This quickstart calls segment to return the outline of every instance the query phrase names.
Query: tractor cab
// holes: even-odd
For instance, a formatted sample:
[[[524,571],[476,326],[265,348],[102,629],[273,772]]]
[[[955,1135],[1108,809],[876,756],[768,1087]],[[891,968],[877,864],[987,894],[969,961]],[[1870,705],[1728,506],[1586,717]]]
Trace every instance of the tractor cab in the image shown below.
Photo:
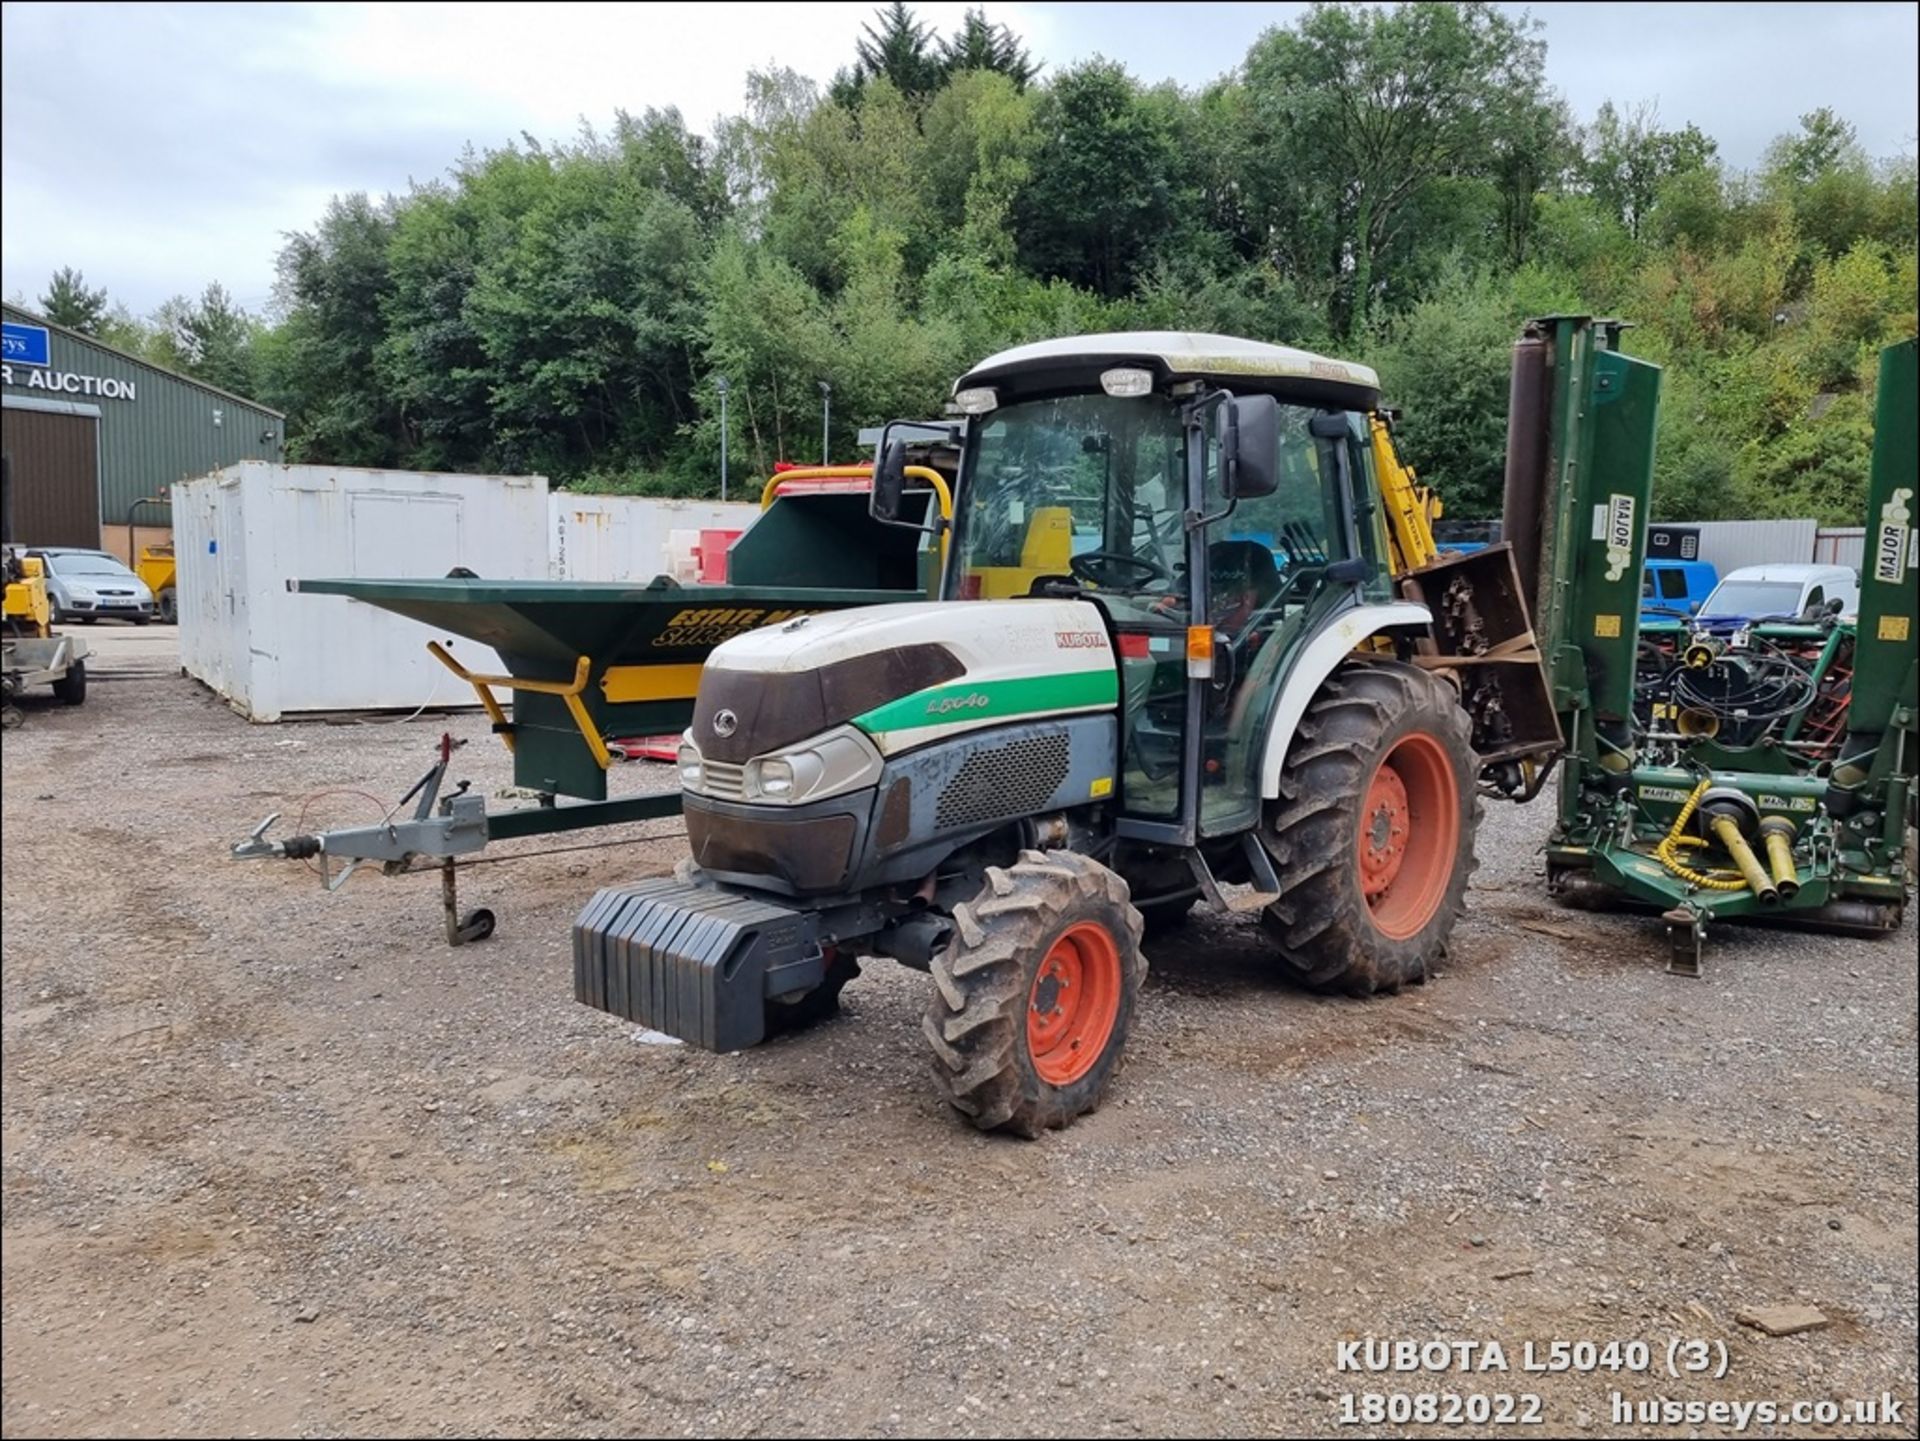
[[[1183,845],[1248,829],[1259,814],[1266,720],[1293,656],[1340,611],[1386,597],[1385,541],[1373,485],[1367,417],[1379,400],[1372,371],[1279,346],[1206,335],[1146,333],[1083,337],[1021,347],[983,362],[955,385],[955,403],[969,416],[942,594],[950,601],[1051,597],[1087,600],[1099,609],[1119,666],[1122,734],[1116,793],[1124,834]],[[875,513],[885,519],[899,492],[883,440]]]

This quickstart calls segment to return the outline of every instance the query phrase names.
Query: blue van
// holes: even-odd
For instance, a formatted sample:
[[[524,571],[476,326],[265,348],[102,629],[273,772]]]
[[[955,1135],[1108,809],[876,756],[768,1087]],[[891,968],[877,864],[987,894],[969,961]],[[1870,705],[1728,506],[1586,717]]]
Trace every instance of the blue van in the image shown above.
[[[1703,561],[1652,558],[1646,561],[1643,573],[1641,623],[1682,622],[1696,614],[1719,582],[1714,565]]]

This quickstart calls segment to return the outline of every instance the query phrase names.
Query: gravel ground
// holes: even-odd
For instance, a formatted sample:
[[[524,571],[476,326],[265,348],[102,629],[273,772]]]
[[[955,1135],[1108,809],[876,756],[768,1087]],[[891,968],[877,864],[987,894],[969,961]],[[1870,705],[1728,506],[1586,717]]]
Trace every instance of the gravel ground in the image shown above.
[[[1491,808],[1472,903],[1448,971],[1411,994],[1367,1003],[1310,998],[1275,982],[1251,916],[1208,917],[1158,945],[1127,1068],[1102,1112],[1036,1144],[976,1136],[936,1104],[916,1033],[926,980],[883,962],[847,990],[848,1018],[733,1058],[657,1044],[570,999],[568,924],[596,886],[668,869],[680,851],[669,824],[602,835],[621,844],[471,869],[463,893],[501,916],[493,941],[455,951],[442,944],[435,878],[361,875],[333,897],[299,864],[230,863],[225,848],[261,816],[333,786],[395,797],[418,775],[443,724],[470,741],[464,774],[498,787],[509,769],[481,719],[251,727],[177,672],[170,630],[98,632],[93,694],[80,710],[38,705],[4,743],[4,1431],[9,1435],[449,1434],[1170,1435],[1334,1433],[1346,1392],[1539,1393],[1545,1434],[1612,1434],[1608,1393],[1718,1400],[1900,1397],[1899,1424],[1823,1434],[1916,1434],[1916,968],[1912,929],[1885,943],[1740,929],[1716,936],[1703,981],[1668,978],[1656,922],[1552,910],[1537,879],[1545,806]],[[1725,1379],[1522,1373],[1525,1342],[1647,1340],[1659,1368],[1674,1335],[1726,1343]],[[1361,1337],[1500,1341],[1510,1373],[1357,1375],[1336,1370],[1337,1344]],[[1745,1305],[1813,1303],[1830,1326],[1774,1340],[1735,1322]],[[308,828],[376,819],[374,799],[338,793],[311,802]]]

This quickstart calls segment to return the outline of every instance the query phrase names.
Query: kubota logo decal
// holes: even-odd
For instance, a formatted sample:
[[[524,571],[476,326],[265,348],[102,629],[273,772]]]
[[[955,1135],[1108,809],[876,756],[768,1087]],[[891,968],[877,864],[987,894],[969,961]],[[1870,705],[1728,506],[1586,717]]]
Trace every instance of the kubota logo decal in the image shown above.
[[[951,696],[939,697],[929,701],[925,713],[930,716],[951,714],[955,712],[984,708],[991,704],[990,696],[979,692],[974,692],[961,696]]]
[[[1105,633],[1097,631],[1063,631],[1054,633],[1056,648],[1071,649],[1106,649],[1108,645]]]

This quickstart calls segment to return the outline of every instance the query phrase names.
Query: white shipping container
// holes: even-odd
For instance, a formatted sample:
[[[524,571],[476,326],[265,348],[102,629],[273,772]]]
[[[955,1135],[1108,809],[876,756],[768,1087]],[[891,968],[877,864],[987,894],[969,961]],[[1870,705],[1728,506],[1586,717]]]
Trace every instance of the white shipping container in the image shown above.
[[[758,505],[750,503],[587,494],[557,490],[550,493],[551,533],[548,574],[555,580],[645,582],[672,571],[671,532],[707,529],[746,530],[760,514]]]
[[[172,488],[182,667],[257,722],[292,713],[470,704],[473,693],[426,652],[426,643],[437,638],[472,671],[500,673],[505,668],[491,649],[345,597],[288,592],[289,578],[439,578],[462,566],[487,579],[546,579],[549,522],[546,478],[418,473],[247,461]]]

